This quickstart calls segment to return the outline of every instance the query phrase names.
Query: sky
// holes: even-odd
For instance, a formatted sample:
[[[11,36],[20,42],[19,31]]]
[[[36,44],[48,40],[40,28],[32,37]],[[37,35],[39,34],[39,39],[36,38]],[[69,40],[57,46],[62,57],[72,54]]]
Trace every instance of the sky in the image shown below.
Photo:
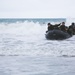
[[[74,11],[75,5],[75,0],[0,0],[0,18],[67,18],[68,17],[75,18],[75,9]]]

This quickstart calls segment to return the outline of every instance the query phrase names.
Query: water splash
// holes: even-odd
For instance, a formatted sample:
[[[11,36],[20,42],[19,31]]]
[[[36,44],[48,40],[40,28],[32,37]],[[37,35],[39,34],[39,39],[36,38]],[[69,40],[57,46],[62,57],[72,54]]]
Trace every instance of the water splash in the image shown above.
[[[17,56],[22,55],[36,56],[40,55],[53,56],[74,56],[75,54],[75,46],[74,48],[75,42],[74,42],[75,40],[75,36],[74,36],[71,38],[61,41],[57,41],[53,40],[55,41],[47,40],[45,37],[45,32],[47,29],[47,28],[46,24],[41,24],[37,22],[36,23],[32,22],[28,22],[26,21],[22,23],[16,23],[6,24],[8,25],[4,24],[1,24],[0,27],[0,55],[12,55],[10,56],[15,55]]]

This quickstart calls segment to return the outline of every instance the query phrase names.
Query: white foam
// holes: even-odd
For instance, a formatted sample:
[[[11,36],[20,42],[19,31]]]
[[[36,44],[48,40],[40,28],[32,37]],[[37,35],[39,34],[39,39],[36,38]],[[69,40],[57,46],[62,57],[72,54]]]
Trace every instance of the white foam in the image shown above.
[[[0,25],[0,55],[32,55],[30,56],[35,55],[45,55],[56,56],[71,55],[75,55],[75,46],[74,48],[75,41],[74,43],[75,39],[75,36],[73,36],[73,37],[66,40],[60,41],[58,41],[46,40],[45,36],[45,32],[47,29],[47,25],[45,24],[42,25],[37,22],[38,23],[31,22],[27,22],[27,21],[23,23],[15,23],[15,24],[13,23],[5,25],[5,24]]]
[[[30,22],[26,22],[22,23],[18,23],[14,24],[14,23],[6,25],[0,25],[0,32],[2,33],[6,33],[17,34],[21,34],[32,33],[36,33],[36,34],[42,31],[42,32],[46,30],[45,27],[47,26],[42,26],[38,23]]]

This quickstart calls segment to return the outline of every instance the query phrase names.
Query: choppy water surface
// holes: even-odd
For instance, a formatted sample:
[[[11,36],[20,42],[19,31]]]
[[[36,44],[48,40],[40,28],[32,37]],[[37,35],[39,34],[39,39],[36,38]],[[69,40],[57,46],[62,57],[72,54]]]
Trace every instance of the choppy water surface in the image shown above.
[[[46,24],[42,24],[42,25],[38,23],[34,24],[36,23],[30,22],[27,22],[23,23],[19,23],[13,24],[3,25],[5,24],[1,25],[0,26],[0,55],[44,55],[55,56],[59,56],[66,55],[71,56],[69,55],[74,56],[75,54],[75,46],[74,48],[75,42],[75,36],[72,37],[68,39],[60,41],[54,40],[47,40],[45,37],[45,32],[47,29],[47,28]]]
[[[0,65],[0,74],[3,75],[61,75],[59,74],[64,75],[75,75],[75,70],[74,72],[75,68],[74,66],[75,61],[74,56],[75,58],[75,36],[72,37],[68,39],[60,41],[54,40],[47,40],[45,37],[45,32],[47,29],[47,25],[45,24],[41,24],[37,22],[36,23],[32,22],[24,22],[22,23],[16,23],[4,24],[0,24],[0,61],[1,59],[0,63],[1,67]]]

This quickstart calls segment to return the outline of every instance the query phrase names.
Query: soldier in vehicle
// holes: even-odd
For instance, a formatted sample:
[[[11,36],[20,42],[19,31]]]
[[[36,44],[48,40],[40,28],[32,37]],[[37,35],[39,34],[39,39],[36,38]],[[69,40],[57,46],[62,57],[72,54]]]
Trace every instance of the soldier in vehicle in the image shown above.
[[[48,26],[46,33],[51,30],[55,29],[59,29],[58,25],[59,27],[60,25],[62,23],[53,25],[50,23],[47,24]]]
[[[60,30],[61,30],[65,32],[66,32],[66,29],[65,22],[62,22],[61,27],[60,25]]]
[[[52,24],[50,23],[48,23],[48,31],[51,30],[55,29],[54,28]]]
[[[75,23],[72,23],[69,27],[67,32],[71,35],[75,35]]]
[[[50,23],[46,24],[48,25],[46,33],[49,31],[54,29],[53,25]]]

